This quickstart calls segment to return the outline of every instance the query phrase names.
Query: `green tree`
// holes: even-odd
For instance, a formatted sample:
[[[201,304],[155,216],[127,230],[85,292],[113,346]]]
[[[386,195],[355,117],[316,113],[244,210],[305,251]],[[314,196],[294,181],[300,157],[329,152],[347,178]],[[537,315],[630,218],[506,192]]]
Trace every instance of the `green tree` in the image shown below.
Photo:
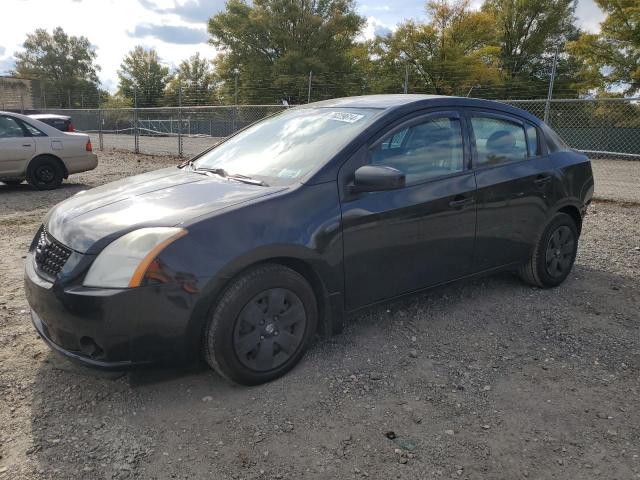
[[[607,13],[607,18],[602,22],[599,34],[583,34],[575,41],[569,44],[569,50],[578,60],[585,78],[585,88],[597,88],[605,92],[612,87],[621,87],[623,93],[632,96],[640,93],[640,2],[636,0],[595,0],[600,8]]]
[[[234,102],[236,80],[239,86],[239,100],[248,103],[271,103],[286,99],[291,103],[306,103],[308,75],[310,71],[319,76],[325,75],[326,84],[321,87],[330,91],[331,96],[339,96],[348,92],[353,60],[350,53],[364,20],[356,14],[354,0],[254,0],[250,5],[242,0],[228,0],[226,10],[209,19],[208,30],[211,36],[210,43],[223,51],[215,61],[217,73],[222,82],[219,94],[222,101],[229,103]]]
[[[119,84],[118,92],[123,96],[139,107],[154,107],[160,105],[169,77],[169,69],[160,63],[158,55],[155,49],[146,49],[141,46],[136,46],[124,59],[118,72]]]
[[[215,83],[215,77],[212,70],[210,61],[200,57],[199,52],[187,59],[181,62],[176,71],[172,76],[167,86],[167,92],[166,96],[168,101],[171,105],[176,105],[179,100],[184,105],[209,105],[213,103],[213,99]]]
[[[478,85],[485,87],[496,84],[500,79],[495,59],[499,51],[495,43],[496,29],[494,21],[487,12],[470,11],[468,1],[449,3],[443,0],[431,1],[427,4],[427,13],[430,20],[426,23],[418,23],[410,21],[402,25],[393,33],[374,42],[371,53],[372,57],[377,59],[371,88],[375,92],[402,92],[405,75],[405,67],[409,67],[409,82],[408,91],[412,93],[423,92],[450,95],[465,95]]]
[[[82,36],[78,37],[66,34],[62,28],[58,27],[51,33],[44,29],[37,29],[34,33],[28,34],[23,46],[23,51],[15,53],[15,67],[12,73],[17,76],[39,80],[43,93],[43,97],[47,98],[48,106],[58,106],[73,107],[98,105],[98,80],[97,73],[101,68],[95,63],[96,55],[95,50],[87,38]]]
[[[499,56],[505,80],[504,97],[539,97],[545,95],[556,46],[560,49],[559,75],[556,85],[556,90],[566,92],[573,82],[573,66],[570,58],[563,54],[563,47],[566,41],[577,38],[578,31],[575,26],[575,0],[486,0],[481,10],[489,14],[497,23],[497,42],[500,48]]]

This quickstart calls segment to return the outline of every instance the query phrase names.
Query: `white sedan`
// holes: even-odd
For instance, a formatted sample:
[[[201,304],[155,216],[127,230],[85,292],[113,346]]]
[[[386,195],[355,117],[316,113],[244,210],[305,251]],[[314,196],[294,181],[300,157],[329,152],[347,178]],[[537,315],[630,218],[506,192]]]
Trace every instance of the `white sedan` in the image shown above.
[[[16,185],[25,180],[36,189],[45,190],[57,188],[68,175],[94,169],[98,165],[97,156],[93,153],[90,139],[87,134],[63,132],[44,123],[24,115],[0,111],[0,182],[10,185]]]

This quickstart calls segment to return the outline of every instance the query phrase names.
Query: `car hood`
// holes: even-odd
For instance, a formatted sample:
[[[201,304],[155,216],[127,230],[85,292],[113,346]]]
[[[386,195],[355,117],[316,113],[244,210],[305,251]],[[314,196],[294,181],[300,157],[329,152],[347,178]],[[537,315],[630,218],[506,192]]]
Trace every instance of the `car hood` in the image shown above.
[[[54,207],[45,218],[45,228],[56,240],[80,253],[96,253],[116,238],[137,228],[153,226],[172,226],[180,224],[202,215],[281,191],[284,187],[267,187],[251,185],[215,176],[207,176],[172,167],[116,181],[90,190],[80,192]]]

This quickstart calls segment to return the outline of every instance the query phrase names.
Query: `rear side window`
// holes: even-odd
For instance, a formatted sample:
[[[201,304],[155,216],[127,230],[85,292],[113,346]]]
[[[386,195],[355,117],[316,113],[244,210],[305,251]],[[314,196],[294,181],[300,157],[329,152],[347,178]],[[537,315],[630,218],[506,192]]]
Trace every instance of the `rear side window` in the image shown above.
[[[528,145],[524,127],[520,123],[492,117],[474,116],[470,119],[475,140],[477,155],[477,166],[481,167],[522,160],[528,158]]]
[[[0,116],[0,138],[9,138],[24,137],[25,133],[17,120],[13,118],[4,116]]]
[[[24,122],[21,122],[23,126],[27,129],[31,136],[35,137],[39,137],[46,136],[43,132],[28,123],[23,121]]]
[[[404,173],[408,184],[415,183],[464,171],[464,153],[460,119],[444,117],[430,117],[424,121],[388,135],[369,150],[369,163],[377,165],[383,165],[392,167]]]

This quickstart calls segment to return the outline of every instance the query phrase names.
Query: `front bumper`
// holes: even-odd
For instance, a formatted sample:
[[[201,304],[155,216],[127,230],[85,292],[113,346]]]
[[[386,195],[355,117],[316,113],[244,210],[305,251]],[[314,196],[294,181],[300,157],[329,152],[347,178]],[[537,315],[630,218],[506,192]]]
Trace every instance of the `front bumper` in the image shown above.
[[[176,284],[168,284],[120,290],[88,288],[79,285],[65,286],[43,279],[36,271],[32,251],[27,256],[25,267],[25,292],[32,311],[32,321],[39,334],[52,349],[73,360],[91,367],[110,369],[121,369],[150,364],[177,364],[192,360],[197,354],[202,323],[194,320],[192,313],[198,296]]]

